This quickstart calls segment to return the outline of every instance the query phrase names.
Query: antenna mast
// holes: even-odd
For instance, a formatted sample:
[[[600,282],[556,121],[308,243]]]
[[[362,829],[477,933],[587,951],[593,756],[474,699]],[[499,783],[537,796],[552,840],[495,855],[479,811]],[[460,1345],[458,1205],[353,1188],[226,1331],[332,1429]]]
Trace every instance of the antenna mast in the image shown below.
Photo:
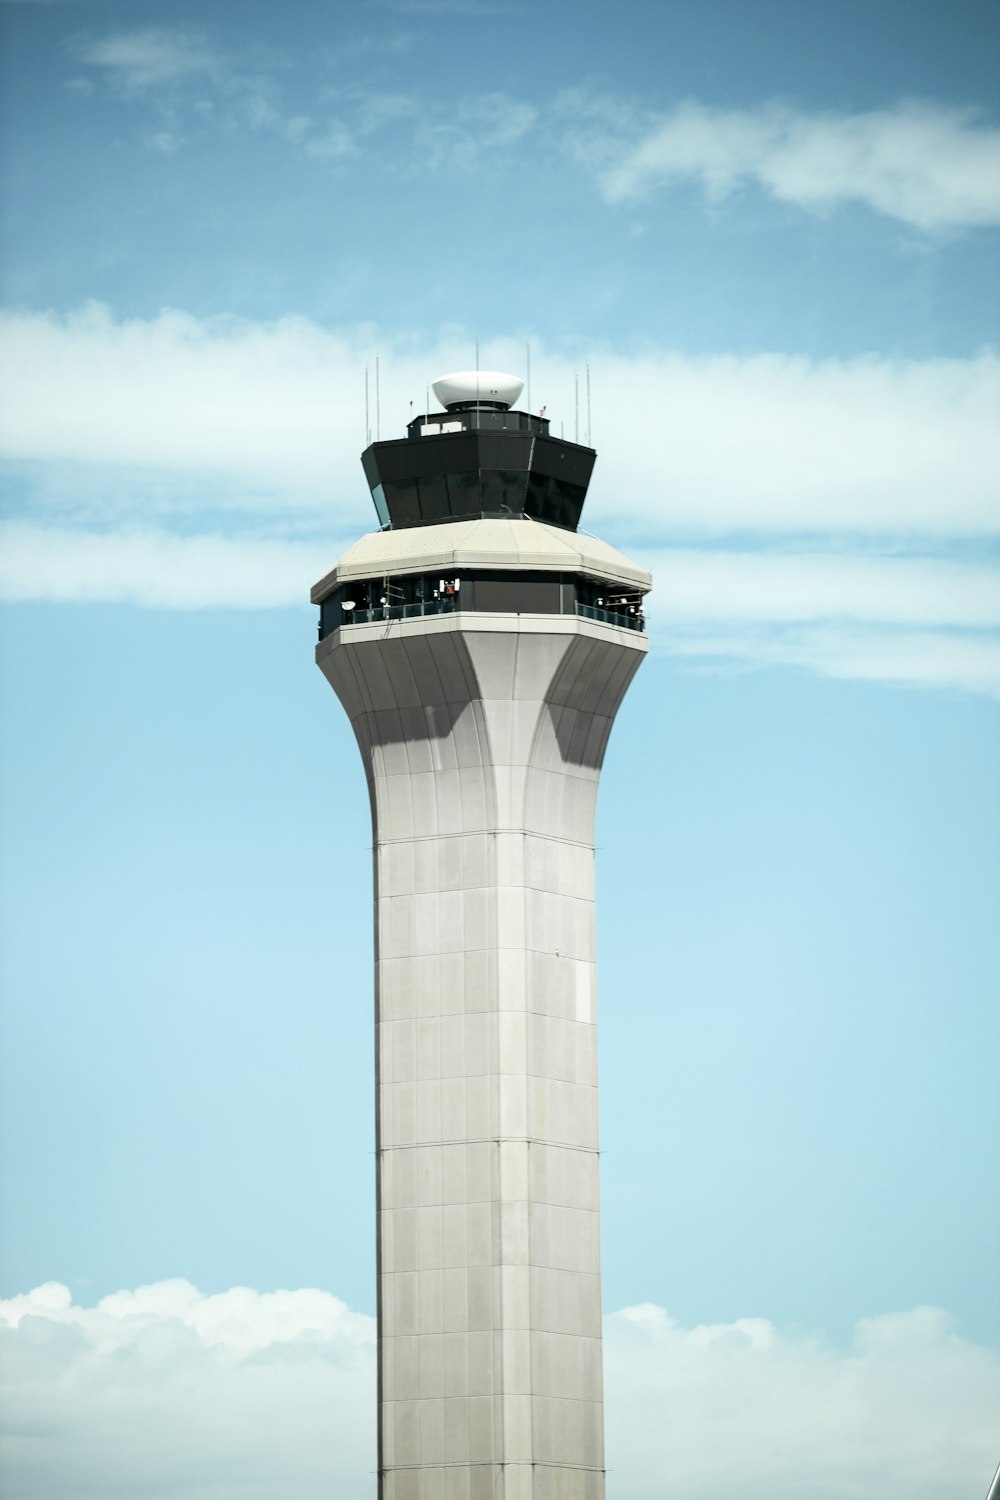
[[[376,439],[380,441],[380,358],[378,354],[376,356]]]

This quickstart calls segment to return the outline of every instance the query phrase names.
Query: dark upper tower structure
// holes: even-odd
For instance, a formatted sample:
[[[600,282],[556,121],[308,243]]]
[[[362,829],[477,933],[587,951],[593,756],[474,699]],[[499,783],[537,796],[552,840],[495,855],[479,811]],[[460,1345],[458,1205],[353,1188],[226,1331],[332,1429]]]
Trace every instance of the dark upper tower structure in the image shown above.
[[[527,517],[569,530],[576,530],[596,456],[594,449],[551,436],[547,417],[513,409],[522,382],[490,372],[443,377],[433,385],[445,412],[414,417],[408,425],[406,438],[372,443],[361,458],[381,525],[394,528],[478,517]]]

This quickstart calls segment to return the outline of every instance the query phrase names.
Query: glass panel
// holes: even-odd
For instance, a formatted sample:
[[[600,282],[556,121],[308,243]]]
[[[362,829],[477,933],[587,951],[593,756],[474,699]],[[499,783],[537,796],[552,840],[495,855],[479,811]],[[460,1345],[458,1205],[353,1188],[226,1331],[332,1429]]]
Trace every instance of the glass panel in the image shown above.
[[[497,477],[503,489],[504,506],[517,514],[521,514],[524,510],[527,486],[527,473],[522,471],[508,470],[499,470]]]
[[[487,577],[480,577],[475,580],[475,609],[505,613],[559,613],[561,601],[559,578],[537,579],[503,578],[495,580]]]
[[[450,513],[448,491],[445,476],[441,474],[420,477],[417,481],[421,514],[424,520],[436,520],[446,518]]]
[[[578,484],[559,479],[550,479],[548,489],[548,506],[555,525],[575,530],[579,520],[586,489]]]
[[[535,444],[532,460],[532,468],[542,474],[585,486],[589,483],[595,460],[594,451],[563,443],[551,438],[543,438]]]
[[[501,434],[484,434],[479,439],[479,466],[483,471],[492,470],[527,470],[531,457],[532,445],[530,438],[512,431]]]
[[[383,487],[380,483],[372,487],[372,495],[380,525],[384,527],[389,526],[389,515]]]
[[[478,513],[482,509],[479,488],[479,474],[477,469],[450,473],[446,476],[451,515],[460,516]]]
[[[525,513],[539,519],[547,519],[545,512],[545,501],[548,481],[533,471],[528,476],[528,481],[524,506]]]
[[[320,640],[325,637],[341,625],[341,596],[339,591],[323,601],[320,606]]]
[[[408,481],[396,482],[385,482],[384,487],[385,497],[390,518],[394,526],[421,520],[418,499],[416,481],[412,479]]]
[[[485,512],[504,512],[520,514],[524,507],[526,474],[508,470],[482,470],[481,475],[481,509]]]

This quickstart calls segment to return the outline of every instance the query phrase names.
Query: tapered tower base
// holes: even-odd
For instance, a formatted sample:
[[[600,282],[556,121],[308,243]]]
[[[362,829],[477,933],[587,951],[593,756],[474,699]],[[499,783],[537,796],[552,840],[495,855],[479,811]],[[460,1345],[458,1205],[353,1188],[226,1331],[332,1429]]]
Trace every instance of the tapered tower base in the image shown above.
[[[522,518],[453,521],[383,530],[363,539],[313,591],[324,612],[317,660],[349,715],[363,758],[371,799],[375,848],[379,1344],[379,1494],[382,1500],[604,1500],[599,1219],[593,819],[599,776],[614,715],[647,647],[637,606],[649,577],[603,543],[564,528]]]

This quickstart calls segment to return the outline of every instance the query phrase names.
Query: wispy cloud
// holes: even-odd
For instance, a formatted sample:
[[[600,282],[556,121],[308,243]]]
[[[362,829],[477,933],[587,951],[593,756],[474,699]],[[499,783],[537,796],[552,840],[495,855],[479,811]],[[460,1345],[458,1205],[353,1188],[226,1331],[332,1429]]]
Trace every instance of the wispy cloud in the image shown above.
[[[245,60],[226,52],[205,29],[180,26],[156,26],[117,30],[101,37],[74,41],[74,57],[92,73],[72,80],[70,86],[85,96],[96,78],[114,92],[145,108],[156,123],[144,133],[145,142],[155,151],[171,153],[189,144],[200,132],[214,127],[229,133],[238,130],[271,134],[297,146],[312,129],[311,119],[300,110],[284,108],[275,67],[250,67]]]
[[[0,1305],[5,1346],[4,1471],[13,1493],[124,1499],[153,1488],[164,1500],[247,1500],[265,1493],[358,1500],[370,1494],[374,1464],[375,1324],[326,1292],[311,1289],[264,1294],[243,1287],[209,1297],[178,1279],[114,1294],[91,1309],[75,1303],[66,1288],[52,1282]],[[847,1500],[940,1500],[941,1496],[985,1493],[995,1458],[1000,1355],[957,1336],[945,1314],[928,1308],[863,1321],[847,1351],[815,1338],[784,1333],[762,1318],[682,1329],[660,1307],[629,1307],[605,1320],[608,1461],[618,1494],[640,1500],[681,1493],[689,1500],[719,1500],[735,1490],[752,1500]]]
[[[740,554],[685,548],[640,554],[654,572],[655,590],[650,602],[650,634],[654,649],[710,671],[782,666],[832,676],[936,688],[947,687],[1000,697],[1000,568],[935,561],[850,555]],[[140,527],[100,531],[12,521],[0,524],[0,601],[73,603],[110,602],[165,609],[235,608],[246,609],[306,605],[309,584],[324,574],[351,537],[299,540],[207,533],[184,534]]]
[[[137,92],[196,76],[218,72],[220,64],[203,33],[171,27],[150,27],[136,30],[117,31],[80,46],[81,62],[104,70],[130,90]]]
[[[449,171],[480,166],[490,152],[511,150],[533,131],[541,114],[537,107],[499,90],[457,99],[446,109],[431,110],[423,114],[417,136],[421,160],[430,170],[445,166]]]
[[[308,159],[339,165],[359,157],[376,139],[391,138],[395,162],[418,155],[425,171],[447,159],[450,173],[478,161],[483,150],[516,145],[537,120],[537,106],[505,94],[471,91],[450,99],[429,99],[395,89],[373,88],[360,79],[323,86],[292,108],[285,103],[283,71],[273,66],[250,66],[246,59],[224,49],[203,30],[181,27],[149,27],[115,32],[74,45],[76,58],[93,74],[71,80],[70,86],[85,98],[95,79],[147,112],[156,123],[142,138],[158,151],[174,151],[214,129],[266,133],[285,141]],[[357,57],[372,41],[356,34],[348,37],[331,63],[332,76],[338,77],[337,63]],[[379,51],[402,51],[413,45],[413,36],[399,32],[378,38]]]
[[[1000,639],[995,632],[899,629],[884,624],[879,627],[807,622],[771,625],[759,621],[732,622],[727,630],[715,624],[686,623],[673,630],[657,630],[652,637],[654,646],[703,670],[726,673],[769,667],[790,668],[827,677],[885,683],[925,689],[948,689],[1000,698]]]
[[[755,622],[782,623],[837,620],[846,623],[926,627],[933,625],[976,629],[1000,627],[1000,567],[924,558],[843,553],[763,552],[670,548],[644,552],[644,562],[654,570],[659,585],[654,607],[662,624]]]
[[[949,687],[1000,698],[1000,567],[935,559],[849,553],[741,552],[679,548],[644,553],[643,562],[652,569],[657,587],[651,599],[651,631],[654,648],[709,669],[783,666],[828,676],[929,687]]]
[[[449,172],[493,145],[511,149],[543,130],[547,148],[573,156],[590,172],[609,205],[628,204],[679,182],[695,182],[717,203],[750,186],[806,211],[826,213],[844,204],[859,203],[924,232],[950,232],[1000,223],[1000,131],[976,111],[925,101],[903,101],[882,110],[810,112],[772,101],[737,111],[689,99],[657,114],[626,98],[572,87],[543,100],[468,91],[445,97],[371,89],[361,78],[339,94],[333,118],[325,107],[324,91],[294,110],[283,105],[277,72],[248,68],[211,44],[205,32],[180,26],[118,30],[81,47],[80,60],[132,96],[144,98],[155,111],[172,110],[175,136],[183,122],[203,129],[212,122],[203,96],[207,87],[225,124],[272,130],[315,159],[344,160],[361,154],[361,144],[382,131],[389,132],[396,160],[418,154],[426,172],[447,160]],[[415,14],[487,15],[509,9],[483,0],[387,0],[390,10]],[[451,152],[434,151],[439,138],[451,142]],[[476,148],[463,156],[458,147],[468,141]],[[345,42],[346,51],[357,50],[357,37]]]
[[[718,201],[751,183],[776,199],[813,211],[824,211],[855,201],[924,231],[950,230],[1000,223],[1000,131],[969,110],[949,108],[934,103],[904,102],[882,111],[808,113],[773,103],[737,112],[686,100],[667,113],[638,124],[633,113],[609,110],[609,101],[596,101],[591,109],[579,93],[562,104],[570,129],[574,149],[598,174],[606,198],[613,203],[649,195],[655,190],[683,180],[698,182],[711,199]]]
[[[336,544],[236,537],[213,534],[178,535],[160,530],[140,529],[106,532],[0,522],[0,598],[8,602],[41,601],[68,603],[104,602],[133,604],[148,608],[195,609],[210,607],[250,609],[307,604],[310,584],[330,568]]]

